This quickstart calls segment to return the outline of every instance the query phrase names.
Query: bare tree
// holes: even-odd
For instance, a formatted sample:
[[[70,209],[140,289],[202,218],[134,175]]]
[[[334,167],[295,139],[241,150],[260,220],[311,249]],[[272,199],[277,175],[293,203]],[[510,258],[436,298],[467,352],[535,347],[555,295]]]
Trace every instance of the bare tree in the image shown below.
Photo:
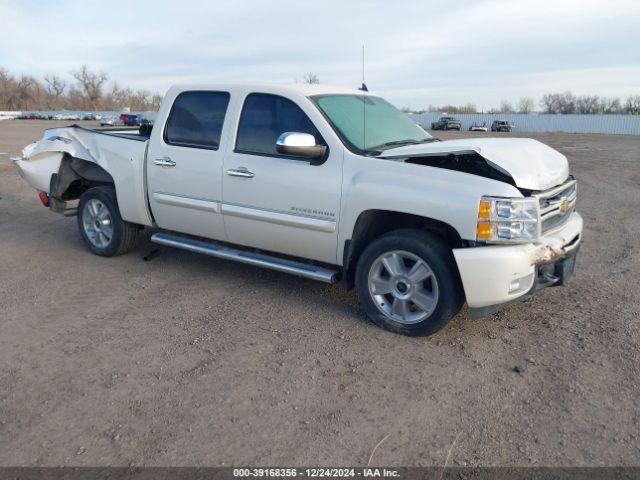
[[[601,105],[602,113],[607,114],[618,114],[623,113],[623,109],[619,98],[602,98]]]
[[[450,114],[464,114],[477,113],[476,105],[472,103],[469,103],[465,105],[446,105],[438,106],[430,104],[426,110],[430,112],[446,112]]]
[[[544,94],[540,101],[540,105],[543,109],[543,113],[552,114],[559,113],[559,103],[560,103],[558,94]]]
[[[59,77],[55,75],[46,75],[44,78],[46,85],[47,90],[49,93],[57,98],[61,96],[64,92],[67,86],[67,84],[64,80]]]
[[[304,75],[303,79],[303,83],[308,84],[318,84],[320,83],[319,76],[315,73],[309,72]]]
[[[626,113],[634,115],[640,115],[640,95],[633,96],[629,96],[626,101],[624,109]]]
[[[68,83],[56,75],[49,75],[49,74],[44,77],[46,94],[46,99],[47,107],[53,109],[62,107],[64,98],[64,93]]]
[[[15,85],[15,90],[13,98],[13,102],[17,109],[32,109],[35,105],[37,96],[35,93],[37,80],[30,76],[22,75]]]
[[[80,70],[71,72],[72,75],[78,82],[85,95],[86,99],[93,110],[98,109],[99,102],[102,96],[102,90],[104,83],[108,80],[108,76],[105,72],[95,73],[90,71],[86,65],[82,65]]]
[[[461,111],[458,113],[466,113],[470,114],[473,113],[477,113],[477,108],[475,104],[473,103],[467,103],[465,106],[461,107]]]
[[[44,78],[46,85],[47,92],[54,97],[58,98],[62,96],[67,86],[67,84],[64,80],[59,77],[55,75],[46,75]]]
[[[571,114],[576,112],[576,97],[570,92],[563,93],[557,93],[545,94],[541,99],[540,103],[543,108],[545,113],[558,114]]]
[[[533,99],[529,97],[521,97],[518,103],[518,111],[519,113],[528,114],[533,113],[535,108]]]
[[[596,114],[601,112],[601,102],[599,96],[595,95],[584,95],[577,98],[576,103],[576,112],[582,114]]]
[[[513,106],[510,102],[506,100],[502,100],[500,105],[499,112],[500,113],[510,113],[514,112]]]
[[[11,97],[13,93],[15,82],[14,78],[10,75],[9,71],[4,68],[0,68],[0,109],[8,109],[12,108],[9,106]]]
[[[78,110],[103,108],[116,110],[126,106],[138,111],[157,110],[163,97],[156,93],[143,90],[122,89],[115,83],[107,90],[106,81],[107,75],[103,73],[98,74],[90,72],[85,65],[79,71],[74,73],[77,83],[71,84],[57,75],[47,74],[42,81],[30,76],[24,75],[18,78],[12,76],[8,70],[0,67],[0,110],[19,110],[68,108]]]

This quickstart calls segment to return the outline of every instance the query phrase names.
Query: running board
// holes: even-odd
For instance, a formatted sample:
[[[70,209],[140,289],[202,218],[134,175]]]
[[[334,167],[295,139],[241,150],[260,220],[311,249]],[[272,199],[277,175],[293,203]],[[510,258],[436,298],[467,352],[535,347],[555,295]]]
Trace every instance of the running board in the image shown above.
[[[214,242],[201,241],[181,236],[162,233],[156,233],[151,236],[151,241],[161,245],[182,249],[215,257],[235,261],[246,264],[270,269],[328,283],[336,283],[339,279],[339,272],[318,266],[285,259],[269,255],[231,248]]]

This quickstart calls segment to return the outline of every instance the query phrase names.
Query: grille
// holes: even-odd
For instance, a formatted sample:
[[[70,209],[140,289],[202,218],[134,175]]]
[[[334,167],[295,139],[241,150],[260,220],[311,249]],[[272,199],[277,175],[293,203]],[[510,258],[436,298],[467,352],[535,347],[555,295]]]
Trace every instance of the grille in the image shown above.
[[[577,196],[577,185],[576,180],[571,177],[568,181],[561,185],[545,191],[536,193],[532,196],[538,198],[540,207],[541,231],[544,234],[560,227],[568,220],[570,215],[575,211],[576,200]]]

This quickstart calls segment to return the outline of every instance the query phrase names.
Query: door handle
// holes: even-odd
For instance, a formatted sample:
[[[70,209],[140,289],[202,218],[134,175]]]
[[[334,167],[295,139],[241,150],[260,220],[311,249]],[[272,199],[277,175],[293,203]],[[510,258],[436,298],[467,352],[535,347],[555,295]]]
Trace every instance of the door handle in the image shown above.
[[[228,169],[227,171],[227,175],[232,176],[244,178],[252,178],[254,177],[254,173],[249,171],[244,167],[239,167],[236,169]]]
[[[153,161],[155,165],[157,165],[165,167],[172,167],[176,166],[176,162],[172,160],[168,157],[164,157],[162,158],[158,158]]]

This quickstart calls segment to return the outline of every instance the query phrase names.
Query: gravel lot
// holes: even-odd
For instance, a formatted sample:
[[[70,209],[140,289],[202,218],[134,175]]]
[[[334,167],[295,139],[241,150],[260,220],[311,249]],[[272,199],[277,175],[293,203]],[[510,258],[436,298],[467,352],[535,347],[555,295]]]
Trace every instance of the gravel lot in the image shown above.
[[[110,260],[91,255],[82,243],[74,220],[48,212],[5,159],[0,156],[0,465],[366,465],[375,446],[374,465],[443,465],[474,465],[640,465],[640,254],[640,137],[595,135],[513,133],[539,139],[566,154],[580,183],[578,206],[587,226],[574,280],[567,288],[546,289],[531,301],[514,305],[494,316],[472,322],[464,310],[447,328],[430,338],[408,338],[384,332],[366,322],[352,291],[171,249],[147,263],[141,258],[154,248],[146,235],[133,253]],[[56,122],[1,121],[0,151],[15,154]],[[447,138],[473,134],[438,133]]]

